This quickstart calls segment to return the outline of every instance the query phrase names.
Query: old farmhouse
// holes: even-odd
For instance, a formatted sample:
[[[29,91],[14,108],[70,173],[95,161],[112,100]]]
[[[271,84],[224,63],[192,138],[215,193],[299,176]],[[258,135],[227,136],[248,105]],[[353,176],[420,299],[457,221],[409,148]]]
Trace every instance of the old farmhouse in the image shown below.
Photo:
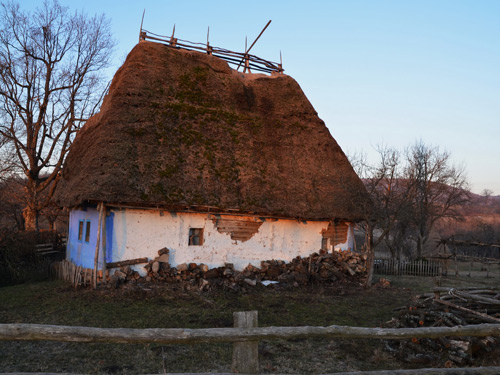
[[[67,258],[77,265],[92,268],[99,231],[99,261],[113,262],[144,257],[155,258],[161,248],[169,248],[171,265],[187,262],[204,263],[211,268],[232,262],[237,270],[267,259],[291,260],[319,250],[350,249],[354,247],[352,223],[362,219],[367,197],[364,187],[341,149],[294,79],[284,74],[245,74],[230,68],[226,62],[209,54],[172,48],[158,43],[141,42],[131,51],[124,64],[117,72],[99,113],[88,121],[78,134],[67,158],[56,196],[57,202],[70,209]],[[99,226],[99,215],[101,204],[103,221]]]

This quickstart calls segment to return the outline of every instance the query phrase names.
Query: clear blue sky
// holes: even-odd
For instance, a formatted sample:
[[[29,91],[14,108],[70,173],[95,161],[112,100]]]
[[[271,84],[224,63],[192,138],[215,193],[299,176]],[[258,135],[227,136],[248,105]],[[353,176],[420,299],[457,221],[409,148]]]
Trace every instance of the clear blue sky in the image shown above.
[[[450,152],[455,163],[465,165],[473,191],[480,192],[487,187],[500,196],[500,0],[362,0],[286,1],[256,0],[249,2],[215,0],[209,1],[168,1],[88,0],[84,1],[60,0],[72,9],[83,9],[90,15],[104,13],[111,19],[114,35],[118,42],[114,67],[110,71],[111,76],[138,40],[142,11],[146,9],[144,29],[169,36],[175,23],[177,37],[195,42],[205,42],[210,25],[210,44],[243,52],[246,35],[250,44],[269,19],[273,21],[251,52],[267,60],[278,61],[281,49],[285,72],[296,79],[340,146],[348,153],[363,152],[370,158],[375,156],[374,147],[380,144],[402,148],[420,139]],[[42,1],[22,0],[22,7],[31,8]]]

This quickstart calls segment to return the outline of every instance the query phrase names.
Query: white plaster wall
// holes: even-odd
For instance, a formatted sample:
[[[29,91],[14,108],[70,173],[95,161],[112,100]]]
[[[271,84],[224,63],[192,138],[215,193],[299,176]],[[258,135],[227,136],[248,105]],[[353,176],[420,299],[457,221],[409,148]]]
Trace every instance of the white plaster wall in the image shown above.
[[[309,221],[305,223],[294,220],[281,220],[274,221],[269,219],[262,223],[258,232],[249,240],[243,242],[231,240],[230,234],[219,233],[207,214],[187,213],[173,213],[148,210],[122,209],[114,211],[114,219],[112,245],[112,257],[113,261],[132,259],[146,256],[152,259],[158,255],[157,251],[166,246],[170,251],[170,262],[172,266],[190,262],[207,264],[210,268],[221,266],[225,263],[233,263],[236,269],[241,270],[249,264],[260,266],[260,261],[273,259],[282,260],[289,262],[298,255],[303,257],[321,249],[322,230],[328,228],[328,222]],[[202,246],[188,246],[189,228],[204,228],[204,242]],[[344,250],[352,246],[349,240],[341,246]],[[144,275],[144,268],[139,265],[134,268]]]

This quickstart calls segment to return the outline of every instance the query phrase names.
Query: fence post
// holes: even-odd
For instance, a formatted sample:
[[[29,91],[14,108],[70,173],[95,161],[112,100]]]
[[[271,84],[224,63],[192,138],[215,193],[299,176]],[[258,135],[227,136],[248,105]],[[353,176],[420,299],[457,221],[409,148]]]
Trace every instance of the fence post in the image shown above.
[[[253,341],[238,342],[234,342],[233,347],[232,372],[238,373],[257,374],[259,373],[258,351],[258,340],[251,340]],[[234,326],[236,328],[252,328],[258,326],[258,311],[248,311],[246,312],[233,312]]]

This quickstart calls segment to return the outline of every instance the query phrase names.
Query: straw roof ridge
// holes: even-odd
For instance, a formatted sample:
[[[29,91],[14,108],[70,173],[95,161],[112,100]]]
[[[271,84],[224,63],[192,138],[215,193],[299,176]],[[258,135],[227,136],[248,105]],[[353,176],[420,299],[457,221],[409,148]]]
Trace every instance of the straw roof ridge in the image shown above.
[[[70,207],[91,201],[158,207],[214,207],[220,211],[249,212],[265,215],[315,220],[332,219],[360,219],[363,213],[356,202],[366,200],[366,190],[342,151],[294,79],[286,75],[243,74],[231,69],[222,59],[196,52],[173,49],[157,43],[141,42],[131,51],[122,67],[117,72],[99,113],[89,120],[77,136],[67,157],[55,198],[59,204]]]

